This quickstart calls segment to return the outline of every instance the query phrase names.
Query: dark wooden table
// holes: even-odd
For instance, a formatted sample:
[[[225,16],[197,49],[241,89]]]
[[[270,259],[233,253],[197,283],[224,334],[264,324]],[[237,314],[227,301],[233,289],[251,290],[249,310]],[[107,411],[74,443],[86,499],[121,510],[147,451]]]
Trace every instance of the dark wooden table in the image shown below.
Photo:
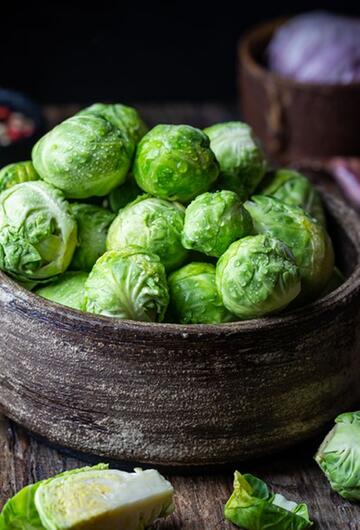
[[[293,500],[302,501],[308,504],[311,516],[316,523],[316,528],[323,530],[360,530],[360,506],[347,502],[331,491],[326,480],[314,462],[312,457],[320,440],[315,440],[305,445],[294,448],[280,455],[272,456],[252,463],[240,464],[221,470],[188,472],[166,471],[166,475],[173,484],[176,491],[176,513],[153,527],[159,530],[225,530],[235,527],[223,519],[223,507],[232,490],[232,476],[234,469],[255,474],[268,482],[269,486]],[[66,453],[50,447],[4,417],[0,416],[0,508],[7,499],[25,485],[64,470],[85,465],[84,458]],[[201,127],[216,122],[237,118],[236,107],[215,104],[178,104],[163,105],[138,105],[145,119],[151,125],[157,122],[189,123]],[[78,107],[75,105],[63,107],[47,107],[46,113],[49,123],[53,124],[76,111]]]

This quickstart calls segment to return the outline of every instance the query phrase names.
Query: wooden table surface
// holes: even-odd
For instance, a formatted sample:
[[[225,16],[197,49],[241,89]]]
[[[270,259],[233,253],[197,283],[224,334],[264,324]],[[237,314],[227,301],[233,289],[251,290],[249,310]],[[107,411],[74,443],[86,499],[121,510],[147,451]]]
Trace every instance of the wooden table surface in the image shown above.
[[[233,472],[236,468],[243,472],[250,472],[262,478],[275,490],[293,500],[307,502],[311,516],[320,530],[360,530],[360,506],[347,502],[331,491],[326,480],[314,462],[312,457],[320,440],[314,440],[307,444],[255,462],[239,464],[222,470],[186,472],[166,470],[165,473],[174,486],[176,493],[176,512],[170,517],[155,524],[154,528],[158,530],[223,530],[235,527],[223,519],[223,507],[231,492]],[[58,472],[87,464],[83,457],[72,455],[50,447],[4,417],[0,415],[0,508],[7,499],[26,484],[45,478]],[[216,104],[180,104],[142,105],[138,106],[149,125],[159,122],[188,123],[202,127],[215,122],[228,120],[237,117],[235,107]],[[76,111],[77,105],[64,107],[52,106],[45,109],[49,123],[53,124]]]

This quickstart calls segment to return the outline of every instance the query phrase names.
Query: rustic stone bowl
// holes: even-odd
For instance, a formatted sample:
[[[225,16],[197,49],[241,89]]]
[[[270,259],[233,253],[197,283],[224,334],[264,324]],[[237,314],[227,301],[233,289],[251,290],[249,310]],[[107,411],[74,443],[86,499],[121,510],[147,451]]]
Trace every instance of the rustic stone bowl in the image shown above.
[[[347,276],[345,283],[335,291],[312,304],[282,316],[221,325],[199,325],[151,324],[118,320],[81,313],[47,301],[21,288],[4,274],[0,274],[0,403],[4,413],[30,430],[52,442],[75,450],[113,459],[168,465],[210,465],[246,459],[282,449],[316,434],[337,414],[350,408],[360,397],[360,222],[357,216],[341,199],[325,194],[330,229],[336,248],[339,265]]]
[[[240,101],[245,121],[251,125],[260,139],[269,157],[278,163],[284,164],[300,160],[304,157],[311,158],[338,156],[358,156],[360,152],[360,136],[358,132],[360,117],[360,83],[328,85],[328,84],[299,82],[276,74],[268,69],[265,60],[265,50],[274,32],[286,19],[282,18],[267,22],[252,29],[239,42],[239,81]]]

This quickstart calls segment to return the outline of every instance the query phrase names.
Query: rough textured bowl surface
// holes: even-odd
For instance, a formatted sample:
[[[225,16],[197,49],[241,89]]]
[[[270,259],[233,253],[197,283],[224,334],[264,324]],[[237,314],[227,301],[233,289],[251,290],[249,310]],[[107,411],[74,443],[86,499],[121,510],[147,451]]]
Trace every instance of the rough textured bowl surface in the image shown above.
[[[251,125],[262,142],[268,155],[277,162],[286,163],[306,157],[352,156],[360,154],[360,137],[358,130],[360,119],[360,82],[347,85],[333,85],[299,82],[278,75],[270,71],[265,65],[265,49],[274,31],[285,19],[278,19],[255,27],[239,43],[239,78],[240,100],[245,120]]]
[[[346,282],[325,298],[287,315],[219,326],[152,324],[113,320],[80,313],[46,301],[24,290],[4,275],[0,274],[0,402],[2,410],[11,418],[50,441],[76,450],[116,459],[168,465],[190,465],[215,464],[245,459],[278,450],[312,436],[337,414],[350,408],[360,396],[360,220],[340,199],[325,194],[331,231],[336,247],[340,265],[348,275]]]

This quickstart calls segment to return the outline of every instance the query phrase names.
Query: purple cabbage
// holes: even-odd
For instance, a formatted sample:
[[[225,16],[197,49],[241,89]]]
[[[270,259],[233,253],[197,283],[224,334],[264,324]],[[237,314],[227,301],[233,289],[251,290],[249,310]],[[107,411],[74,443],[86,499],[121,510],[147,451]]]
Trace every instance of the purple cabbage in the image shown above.
[[[276,31],[267,49],[267,59],[269,68],[277,74],[302,82],[334,84],[348,84],[354,82],[360,82],[360,19],[340,16],[325,12],[312,12],[293,17]]]

